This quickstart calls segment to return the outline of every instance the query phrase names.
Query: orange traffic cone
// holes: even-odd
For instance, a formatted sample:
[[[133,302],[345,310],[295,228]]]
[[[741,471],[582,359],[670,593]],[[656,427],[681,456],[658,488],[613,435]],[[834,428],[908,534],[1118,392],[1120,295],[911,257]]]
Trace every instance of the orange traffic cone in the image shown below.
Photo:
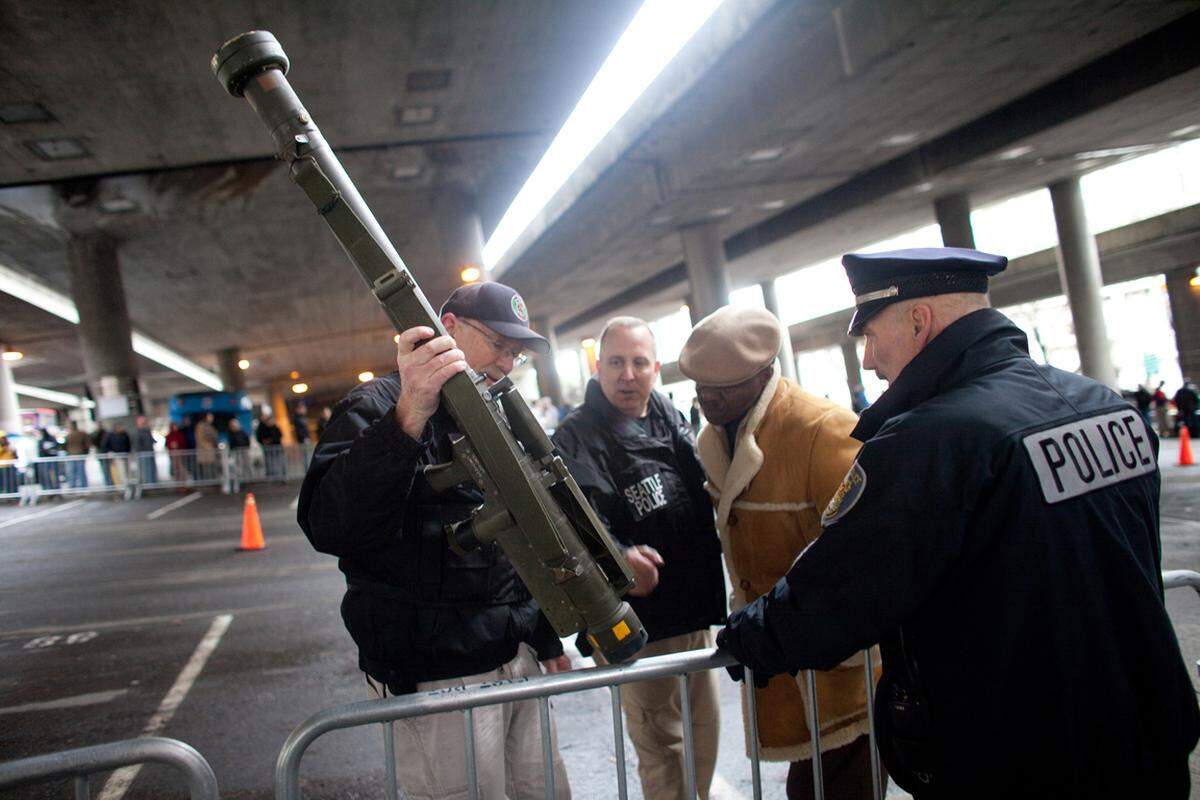
[[[240,550],[244,551],[265,549],[265,543],[255,500],[253,493],[247,493],[244,506],[243,521]]]
[[[1180,426],[1180,445],[1178,466],[1190,466],[1195,464],[1191,448],[1189,427],[1185,424]]]

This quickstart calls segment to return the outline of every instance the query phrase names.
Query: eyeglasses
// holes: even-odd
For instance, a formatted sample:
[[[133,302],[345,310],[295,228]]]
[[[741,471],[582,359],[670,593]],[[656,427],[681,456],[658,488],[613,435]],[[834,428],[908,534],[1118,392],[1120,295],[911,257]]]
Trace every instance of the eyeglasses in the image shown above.
[[[501,341],[490,334],[487,329],[468,320],[460,317],[461,322],[477,331],[488,343],[498,356],[506,354],[510,356],[513,362],[513,369],[528,361],[528,353],[522,348],[510,348]]]

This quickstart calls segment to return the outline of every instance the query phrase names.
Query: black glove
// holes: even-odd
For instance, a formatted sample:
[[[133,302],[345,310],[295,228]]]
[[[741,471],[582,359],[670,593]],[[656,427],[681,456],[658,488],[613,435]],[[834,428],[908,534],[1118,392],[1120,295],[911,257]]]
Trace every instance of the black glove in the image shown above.
[[[724,651],[740,660],[741,656],[731,647],[733,636],[729,633],[729,629],[727,626],[717,633],[716,641],[719,651]],[[725,667],[732,679],[736,682],[742,681],[746,667],[741,663]],[[754,671],[753,675],[755,688],[765,688],[768,684],[771,676]]]

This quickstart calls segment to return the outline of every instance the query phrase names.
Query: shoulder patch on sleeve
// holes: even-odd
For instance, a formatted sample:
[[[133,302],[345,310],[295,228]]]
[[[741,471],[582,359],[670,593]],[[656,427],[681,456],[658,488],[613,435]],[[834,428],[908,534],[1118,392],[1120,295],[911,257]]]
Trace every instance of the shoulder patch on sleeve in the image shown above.
[[[822,526],[826,527],[836,522],[847,514],[851,510],[861,497],[865,488],[867,479],[865,472],[857,460],[847,473],[823,513],[821,519]]]
[[[1022,440],[1038,479],[1046,504],[1053,504],[1136,477],[1154,472],[1158,468],[1153,456],[1151,438],[1141,417],[1133,408],[1082,419],[1030,434]]]

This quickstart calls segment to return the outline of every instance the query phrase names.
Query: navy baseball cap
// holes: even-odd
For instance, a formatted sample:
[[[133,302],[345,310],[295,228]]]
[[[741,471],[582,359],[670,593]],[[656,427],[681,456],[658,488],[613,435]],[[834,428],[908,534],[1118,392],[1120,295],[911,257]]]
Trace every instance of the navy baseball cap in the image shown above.
[[[540,354],[547,354],[550,350],[549,342],[530,328],[528,312],[523,298],[512,288],[496,282],[481,282],[462,286],[454,290],[439,311],[439,316],[451,313],[480,322],[498,334],[520,342],[529,349]]]
[[[1008,258],[966,248],[938,248],[916,248],[874,253],[850,254],[843,256],[842,262],[855,297],[855,310],[848,332],[850,336],[860,336],[866,323],[884,308],[892,303],[919,297],[955,293],[987,293],[988,278],[1006,269]]]

